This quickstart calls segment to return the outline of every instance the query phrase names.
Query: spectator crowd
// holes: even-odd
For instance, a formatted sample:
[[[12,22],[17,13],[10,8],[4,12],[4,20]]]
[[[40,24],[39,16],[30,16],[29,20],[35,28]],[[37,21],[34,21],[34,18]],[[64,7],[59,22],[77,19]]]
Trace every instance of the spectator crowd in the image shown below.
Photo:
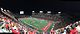
[[[21,34],[26,34],[27,30],[25,26],[19,23],[18,23],[11,19],[5,16],[1,15],[0,16],[0,33],[13,33],[18,34],[23,33]]]
[[[48,34],[50,33],[44,33],[44,32],[42,33],[38,33],[37,30],[31,29],[31,28],[24,25],[18,22],[16,22],[13,20],[5,16],[1,15],[0,16],[0,33],[8,33],[21,34]],[[54,30],[54,27],[51,29],[50,34],[76,34],[80,34],[80,21],[77,22],[72,24],[67,25],[66,27],[60,28],[56,30]]]
[[[55,28],[52,28],[50,34],[80,34],[80,21],[77,22],[72,24],[67,25],[66,27],[60,28],[56,30],[53,29]]]

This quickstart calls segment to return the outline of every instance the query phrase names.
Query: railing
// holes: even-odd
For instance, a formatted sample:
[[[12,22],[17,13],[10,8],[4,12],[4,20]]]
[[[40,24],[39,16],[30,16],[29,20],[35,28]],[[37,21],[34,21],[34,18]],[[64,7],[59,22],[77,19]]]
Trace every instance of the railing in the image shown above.
[[[13,20],[17,21],[14,17],[7,13],[3,11],[1,11],[2,13],[6,15],[12,19],[15,19]]]

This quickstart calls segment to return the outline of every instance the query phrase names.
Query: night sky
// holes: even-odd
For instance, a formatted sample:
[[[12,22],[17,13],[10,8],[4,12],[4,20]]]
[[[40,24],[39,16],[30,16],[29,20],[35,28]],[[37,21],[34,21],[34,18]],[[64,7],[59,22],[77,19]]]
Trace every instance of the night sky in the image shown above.
[[[74,15],[79,16],[80,14],[80,1],[70,1],[56,0],[0,0],[0,7],[2,7],[6,9],[8,9],[14,13],[19,13],[20,9],[21,10],[25,11],[25,14],[30,15],[31,14],[31,10],[32,12],[33,10],[37,12],[41,10],[45,12],[44,13],[47,11],[52,11],[52,13],[57,13],[59,11],[63,12],[61,13],[66,13],[70,15]]]

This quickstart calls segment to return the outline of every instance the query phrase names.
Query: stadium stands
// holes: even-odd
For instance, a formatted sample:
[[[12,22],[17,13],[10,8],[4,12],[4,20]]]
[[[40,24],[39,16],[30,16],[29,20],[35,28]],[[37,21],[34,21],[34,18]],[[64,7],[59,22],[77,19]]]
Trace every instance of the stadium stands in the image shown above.
[[[6,13],[6,14],[3,13],[2,12],[0,12],[0,33],[14,33],[14,34],[80,34],[80,22],[74,23],[73,24],[69,24],[67,26],[65,26],[65,23],[63,21],[62,22],[60,18],[62,17],[59,14],[56,14],[54,16],[50,14],[44,14],[44,13],[43,14],[38,13],[38,14],[35,15],[32,15],[32,16],[27,16],[27,17],[25,16],[25,17],[18,18],[18,20],[15,18],[15,16],[13,18],[11,13]],[[6,14],[8,14],[6,15]],[[10,15],[8,16],[8,15]],[[11,15],[10,14],[11,14]],[[60,25],[60,26],[59,26]],[[59,26],[59,27],[58,26]]]

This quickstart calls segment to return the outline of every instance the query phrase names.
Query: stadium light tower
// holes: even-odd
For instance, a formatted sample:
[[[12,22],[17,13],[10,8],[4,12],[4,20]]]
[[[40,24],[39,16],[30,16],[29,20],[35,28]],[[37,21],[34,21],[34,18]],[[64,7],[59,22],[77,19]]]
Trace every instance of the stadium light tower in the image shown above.
[[[33,14],[35,11],[32,11]]]
[[[46,12],[50,14],[52,12],[50,11]]]
[[[40,13],[43,13],[43,11],[40,11]]]
[[[58,12],[58,14],[61,14],[61,12]]]
[[[24,11],[20,11],[20,14],[24,14]]]
[[[3,11],[3,8],[1,8],[1,11]]]

